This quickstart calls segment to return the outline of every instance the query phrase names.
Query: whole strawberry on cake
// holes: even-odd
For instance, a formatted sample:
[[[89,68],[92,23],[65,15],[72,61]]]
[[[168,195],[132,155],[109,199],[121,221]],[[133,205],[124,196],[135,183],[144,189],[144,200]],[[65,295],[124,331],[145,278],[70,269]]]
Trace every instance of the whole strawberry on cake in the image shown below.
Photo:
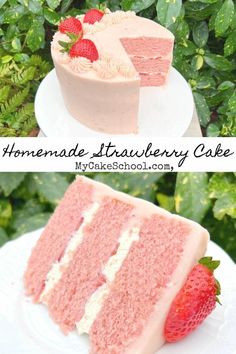
[[[25,274],[25,285],[27,293],[36,302],[40,302],[46,305],[51,317],[64,333],[77,329],[79,334],[86,333],[90,336],[90,354],[154,354],[166,342],[175,342],[182,339],[196,329],[215,308],[220,292],[220,286],[214,275],[214,270],[219,266],[219,261],[215,261],[210,257],[204,257],[209,238],[208,232],[197,223],[170,213],[148,202],[114,190],[105,185],[80,176],[68,189],[33,250]]]
[[[105,133],[118,134],[138,133],[138,115],[140,88],[147,86],[162,86],[166,83],[172,60],[174,37],[170,31],[153,21],[138,16],[132,11],[120,11],[112,12],[108,9],[91,9],[84,15],[67,18],[61,22],[52,42],[51,52],[66,108],[72,116],[91,129]]]

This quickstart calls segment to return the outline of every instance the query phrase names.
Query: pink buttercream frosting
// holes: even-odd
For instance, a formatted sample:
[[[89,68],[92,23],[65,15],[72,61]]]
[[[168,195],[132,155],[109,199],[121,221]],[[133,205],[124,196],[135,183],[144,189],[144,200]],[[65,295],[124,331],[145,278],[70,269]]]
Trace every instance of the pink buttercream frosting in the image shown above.
[[[132,78],[137,76],[137,72],[135,71],[134,67],[126,62],[123,62],[114,56],[114,55],[107,52],[99,51],[99,59],[93,63],[87,59],[82,57],[76,58],[71,59],[68,53],[62,53],[62,48],[58,41],[70,42],[70,38],[65,34],[59,33],[61,32],[56,32],[53,38],[52,44],[52,48],[57,52],[58,59],[61,64],[69,65],[70,69],[75,73],[82,73],[90,71],[94,71],[99,78],[106,79],[111,79],[119,75],[126,78]],[[107,8],[103,17],[100,22],[96,22],[92,25],[87,23],[83,23],[84,15],[76,16],[83,24],[83,32],[84,36],[94,34],[101,31],[105,30],[109,26],[121,23],[124,20],[136,16],[135,12],[129,11],[126,12],[122,11],[117,11],[113,13]]]

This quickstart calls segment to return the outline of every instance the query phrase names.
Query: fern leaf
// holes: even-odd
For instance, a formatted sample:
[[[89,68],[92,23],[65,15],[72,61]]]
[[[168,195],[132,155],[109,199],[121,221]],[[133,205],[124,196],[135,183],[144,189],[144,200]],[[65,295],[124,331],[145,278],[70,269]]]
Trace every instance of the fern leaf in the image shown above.
[[[10,85],[5,85],[7,86],[2,86],[4,87],[0,88],[0,103],[4,103],[8,98],[9,94],[11,88]]]
[[[25,120],[21,128],[21,135],[24,136],[28,136],[30,132],[32,132],[33,129],[37,127],[37,122],[35,117],[34,112],[30,115],[29,114],[27,120]]]
[[[29,65],[36,66],[40,66],[42,64],[43,60],[39,55],[33,55],[30,57],[29,64]]]
[[[15,122],[12,126],[12,128],[16,129],[20,129],[24,123],[25,123],[34,116],[34,104],[32,103],[26,103],[21,109],[16,112],[15,117]]]
[[[10,75],[11,69],[11,64],[7,63],[8,64],[0,65],[0,78],[2,78],[8,75],[9,73]]]
[[[4,119],[4,117],[14,112],[16,112],[17,108],[19,108],[24,101],[27,96],[29,92],[30,87],[28,84],[24,89],[18,92],[11,98],[6,102],[0,105],[0,119]]]
[[[17,135],[17,133],[15,129],[4,127],[0,127],[0,137],[16,137]]]
[[[42,59],[40,56],[36,55],[32,55],[29,62],[29,65],[36,67],[37,67],[37,73],[35,73],[35,79],[38,80],[39,80],[45,77],[47,73],[51,70],[51,64],[48,62]]]
[[[30,67],[26,69],[21,69],[20,72],[16,73],[11,77],[11,81],[16,85],[22,85],[32,80],[33,80],[36,69],[35,68],[35,67],[30,66],[32,67]]]

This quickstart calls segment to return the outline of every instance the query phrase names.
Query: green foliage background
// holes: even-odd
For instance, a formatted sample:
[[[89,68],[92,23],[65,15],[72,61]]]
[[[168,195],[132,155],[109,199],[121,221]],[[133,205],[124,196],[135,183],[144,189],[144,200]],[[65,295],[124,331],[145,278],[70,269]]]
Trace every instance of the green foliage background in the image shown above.
[[[111,10],[122,9],[135,11],[140,15],[155,20],[168,28],[175,34],[176,42],[174,53],[174,66],[181,72],[191,85],[202,128],[205,134],[209,136],[236,136],[236,35],[236,21],[235,0],[110,0],[106,3]],[[27,136],[36,124],[33,107],[34,96],[40,81],[52,67],[49,46],[53,34],[60,19],[68,15],[74,15],[84,12],[89,8],[99,5],[100,0],[0,0],[0,129],[0,136]]]
[[[236,173],[142,173],[91,173],[86,176],[105,183],[119,190],[150,201],[172,212],[177,213],[200,223],[209,230],[212,239],[227,251],[236,262]],[[76,175],[72,173],[0,173],[0,246],[8,241],[16,238],[27,232],[43,227],[69,185]]]

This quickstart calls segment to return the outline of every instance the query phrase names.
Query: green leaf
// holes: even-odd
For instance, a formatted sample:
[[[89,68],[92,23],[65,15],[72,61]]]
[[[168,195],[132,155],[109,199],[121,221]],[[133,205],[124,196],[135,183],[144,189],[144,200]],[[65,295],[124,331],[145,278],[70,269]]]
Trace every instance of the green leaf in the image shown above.
[[[56,12],[49,8],[45,7],[44,10],[44,16],[46,20],[50,23],[54,25],[58,25],[59,21],[60,23],[61,16],[57,13]]]
[[[151,201],[155,200],[157,186],[156,188],[156,182],[162,177],[163,173],[119,173],[109,174],[111,173],[102,174],[98,173],[95,177],[95,181],[96,180],[109,185],[114,188],[120,191],[128,193],[133,196],[142,198]]]
[[[6,55],[1,58],[1,63],[4,64],[5,64],[11,61],[13,57],[10,55]]]
[[[212,90],[212,92],[208,92],[207,97],[206,95],[206,100],[209,106],[210,107],[214,107],[218,105],[226,100],[230,99],[229,98],[233,93],[234,88],[227,88],[229,89],[221,90]]]
[[[9,41],[17,37],[19,33],[19,30],[16,24],[10,24],[7,29],[5,38],[6,38],[7,41]]]
[[[222,220],[226,214],[227,215],[228,215],[232,217],[232,218],[236,218],[236,192],[235,190],[228,194],[223,196],[217,200],[213,208],[214,215],[218,220]]]
[[[231,194],[235,189],[236,178],[234,177],[229,173],[216,173],[210,178],[208,187],[209,191],[209,197],[214,199],[223,197],[225,195]]]
[[[12,44],[12,48],[17,52],[20,52],[21,50],[21,42],[19,38],[14,38],[11,43]]]
[[[175,201],[173,196],[169,196],[162,193],[157,193],[157,200],[160,206],[161,207],[171,212],[174,212],[175,206]]]
[[[5,196],[9,196],[12,192],[14,190],[21,184],[25,177],[26,173],[15,173],[1,172],[0,175],[0,187],[2,190]]]
[[[195,54],[196,53],[196,49],[197,49],[194,43],[189,40],[187,40],[183,43],[185,44],[180,45],[179,47],[181,51],[184,56],[190,56]]]
[[[2,103],[6,101],[8,97],[10,92],[11,86],[7,85],[5,87],[4,85],[1,89],[0,87],[0,103]]]
[[[210,120],[210,111],[205,98],[200,93],[196,92],[193,93],[193,94],[196,107],[200,122],[203,127],[206,127]]]
[[[177,177],[175,195],[175,206],[177,213],[183,216],[191,219],[195,221],[200,223],[205,216],[210,206],[210,201],[208,195],[208,177],[207,173],[178,173]]]
[[[73,1],[74,0],[62,0],[61,5],[61,13],[64,14],[69,8]]]
[[[45,32],[43,24],[36,20],[32,25],[28,32],[27,31],[26,41],[28,46],[32,52],[34,52],[39,49],[44,47],[45,41]]]
[[[49,219],[51,215],[51,213],[45,213],[47,212],[43,213],[36,214],[26,219],[20,224],[19,225],[16,232],[13,234],[12,238],[14,239],[25,233],[33,231],[42,227],[45,226]]]
[[[206,44],[208,40],[209,34],[208,27],[206,21],[200,21],[195,24],[193,28],[193,39],[195,43],[199,48],[203,48]]]
[[[192,58],[191,65],[193,69],[198,71],[199,70],[201,69],[204,63],[204,61],[203,56],[198,54],[199,55],[196,55]]]
[[[47,202],[54,204],[58,204],[65,192],[69,185],[69,184],[65,178],[61,175],[57,173],[33,173],[31,176],[32,180],[32,184],[31,188],[32,188]]]
[[[232,30],[236,29],[236,10],[234,13],[233,19],[230,25],[230,27]]]
[[[0,10],[3,6],[7,1],[8,0],[0,0]]]
[[[4,228],[8,226],[10,220],[12,215],[12,207],[8,200],[0,199],[0,227],[4,227]]]
[[[53,10],[54,10],[60,5],[61,1],[62,0],[46,0],[47,3],[49,7]]]
[[[8,240],[8,236],[5,230],[1,227],[0,228],[0,247],[5,244]]]
[[[21,206],[17,209],[13,211],[13,213],[11,227],[16,231],[20,228],[23,223],[31,217],[37,214],[40,214],[44,212],[44,205],[40,203],[41,202],[37,199],[29,199],[25,204]]]
[[[207,131],[207,136],[210,137],[218,137],[220,134],[220,130],[218,125],[214,123],[212,123],[208,125],[207,129],[206,133]]]
[[[3,17],[3,23],[10,23],[8,24],[16,23],[25,13],[25,7],[21,5],[17,5],[15,6],[10,7],[4,12]]]
[[[171,24],[175,23],[175,22],[181,11],[182,4],[182,0],[158,0],[157,5],[157,17],[160,23],[164,26],[168,28]]]
[[[235,86],[235,84],[231,81],[226,81],[222,82],[218,87],[218,90],[223,91],[224,91],[230,88],[234,88]]]
[[[188,23],[182,19],[178,18],[176,22],[172,25],[170,26],[170,30],[174,33],[175,37],[175,40],[178,42],[182,42],[187,40],[189,36],[189,32],[190,32]]]
[[[42,12],[42,5],[40,0],[29,0],[28,7],[30,12],[32,12],[34,14],[41,14]]]
[[[153,3],[154,5],[155,0],[122,0],[121,3],[122,9],[124,9],[126,11],[131,10],[137,12],[139,12],[146,9],[152,5]]]
[[[236,30],[229,34],[229,35],[226,40],[224,44],[224,52],[225,56],[229,56],[233,54],[236,50]]]
[[[24,53],[18,53],[14,55],[14,60],[17,62],[24,63],[29,61],[29,55]]]
[[[229,97],[228,105],[229,109],[231,112],[236,113],[236,90],[230,98]]]
[[[234,4],[232,0],[225,0],[223,4],[216,17],[215,22],[215,28],[216,36],[218,36],[218,37],[224,34],[229,27],[232,21],[234,13]]]
[[[208,76],[201,76],[196,79],[196,88],[201,89],[208,89],[215,86],[215,82],[213,78]]]
[[[230,71],[234,69],[234,64],[222,56],[221,55],[211,54],[206,54],[204,58],[206,63],[211,67],[214,69],[221,71]]]

